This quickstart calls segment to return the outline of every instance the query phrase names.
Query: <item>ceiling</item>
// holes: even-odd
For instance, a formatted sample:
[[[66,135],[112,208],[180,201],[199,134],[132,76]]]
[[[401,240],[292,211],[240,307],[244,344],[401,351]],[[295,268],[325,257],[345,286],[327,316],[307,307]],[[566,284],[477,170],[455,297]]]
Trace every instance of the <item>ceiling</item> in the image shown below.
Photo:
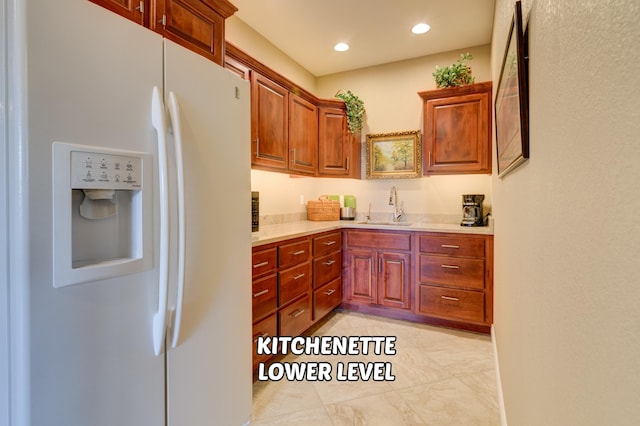
[[[230,0],[239,9],[236,16],[317,77],[334,73],[471,47],[490,43],[495,0]],[[411,27],[420,21],[431,25],[431,31],[421,35],[411,33]],[[347,52],[335,52],[332,47],[339,42],[347,42],[351,47]]]

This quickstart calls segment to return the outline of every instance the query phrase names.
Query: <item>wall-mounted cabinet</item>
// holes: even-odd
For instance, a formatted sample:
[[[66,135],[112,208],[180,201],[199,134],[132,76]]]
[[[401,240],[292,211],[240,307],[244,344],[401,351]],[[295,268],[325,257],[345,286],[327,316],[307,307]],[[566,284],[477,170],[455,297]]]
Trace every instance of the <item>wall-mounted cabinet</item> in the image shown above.
[[[491,174],[492,167],[491,158],[491,140],[492,82],[487,82],[464,86],[427,91],[418,93],[423,100],[424,108],[424,142],[425,174]]]
[[[90,0],[128,19],[138,23],[187,48],[207,58],[220,65],[224,63],[224,47],[225,19],[231,16],[237,11],[236,7],[226,0]]]
[[[289,93],[286,89],[255,71],[251,71],[251,109],[252,165],[258,168],[273,169],[282,171],[287,170],[288,162],[288,140],[289,128],[288,124],[289,100]]]
[[[360,178],[361,169],[360,164],[361,148],[360,135],[354,135],[349,132],[345,106],[343,102],[333,102],[325,101],[319,105],[318,124],[319,135],[318,140],[318,176],[327,177],[341,177]]]
[[[289,93],[289,126],[288,131],[289,135],[289,169],[294,172],[304,174],[315,175],[317,167],[318,139],[318,121],[317,106],[310,102],[295,94]]]
[[[346,177],[359,179],[361,175],[361,148],[360,135],[351,135],[347,125],[346,107],[343,101],[336,99],[320,99],[309,93],[232,45],[226,43],[225,67],[240,76],[251,81],[252,89],[252,141],[252,168],[301,175],[324,177]]]

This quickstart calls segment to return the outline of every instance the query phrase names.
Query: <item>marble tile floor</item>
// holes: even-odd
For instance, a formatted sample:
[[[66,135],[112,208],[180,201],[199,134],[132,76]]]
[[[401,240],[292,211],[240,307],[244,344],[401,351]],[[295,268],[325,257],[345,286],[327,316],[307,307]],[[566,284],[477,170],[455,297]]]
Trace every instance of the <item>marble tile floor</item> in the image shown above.
[[[396,336],[395,355],[286,355],[279,362],[331,362],[331,381],[254,381],[251,426],[276,425],[334,426],[351,425],[374,425],[389,426],[412,425],[469,425],[492,426],[500,424],[493,350],[490,336],[338,310],[313,331],[313,336]],[[394,381],[337,381],[337,365],[340,361],[344,364],[360,362],[390,362]]]

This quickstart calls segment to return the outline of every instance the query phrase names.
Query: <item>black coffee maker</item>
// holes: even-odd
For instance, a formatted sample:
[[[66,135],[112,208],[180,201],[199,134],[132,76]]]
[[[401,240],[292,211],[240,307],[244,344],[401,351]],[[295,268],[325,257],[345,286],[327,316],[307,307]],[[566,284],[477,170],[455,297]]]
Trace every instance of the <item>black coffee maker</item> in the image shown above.
[[[484,220],[482,203],[484,199],[484,195],[472,194],[462,195],[463,217],[461,224],[463,226],[485,226]]]

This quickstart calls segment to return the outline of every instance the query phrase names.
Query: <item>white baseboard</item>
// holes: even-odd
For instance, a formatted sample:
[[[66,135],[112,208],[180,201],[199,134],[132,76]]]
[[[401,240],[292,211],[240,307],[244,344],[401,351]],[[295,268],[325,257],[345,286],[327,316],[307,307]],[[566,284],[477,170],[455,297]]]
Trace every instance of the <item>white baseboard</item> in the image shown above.
[[[501,426],[507,426],[507,421],[503,395],[501,381],[497,348],[495,330],[493,324],[491,327],[491,335],[493,348],[495,369],[496,373],[497,393],[500,414]]]

